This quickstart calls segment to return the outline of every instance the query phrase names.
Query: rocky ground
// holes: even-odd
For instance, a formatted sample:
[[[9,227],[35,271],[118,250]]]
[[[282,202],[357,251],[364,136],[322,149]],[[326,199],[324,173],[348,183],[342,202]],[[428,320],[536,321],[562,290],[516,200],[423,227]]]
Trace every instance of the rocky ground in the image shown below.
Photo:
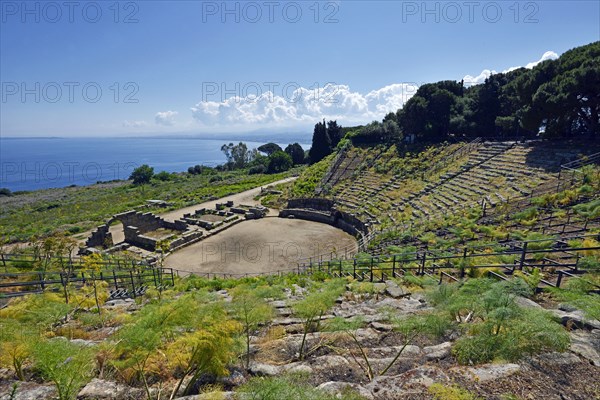
[[[235,389],[253,376],[279,376],[291,373],[302,373],[311,385],[343,398],[342,393],[349,387],[367,399],[383,400],[402,399],[433,399],[428,389],[434,382],[447,386],[456,385],[486,399],[576,399],[587,400],[600,398],[600,322],[585,320],[580,312],[565,306],[552,310],[570,330],[571,340],[570,351],[563,353],[548,353],[524,359],[517,363],[499,363],[471,366],[459,366],[451,352],[455,334],[438,339],[419,337],[406,346],[396,363],[382,377],[378,374],[396,355],[404,343],[403,335],[394,331],[389,321],[389,315],[409,315],[431,309],[420,292],[407,293],[393,281],[375,285],[375,293],[358,294],[349,290],[340,298],[328,314],[322,316],[320,324],[326,327],[326,321],[336,317],[349,319],[360,316],[364,322],[363,326],[353,332],[360,347],[345,333],[320,331],[308,334],[307,354],[304,360],[299,360],[298,350],[302,339],[302,321],[294,316],[289,304],[304,295],[304,289],[298,286],[286,290],[286,300],[271,301],[277,312],[277,318],[257,336],[252,338],[251,352],[254,357],[248,372],[236,366],[229,377],[207,383],[218,383],[223,390],[216,398],[214,393],[183,397],[179,399],[245,398],[236,396]],[[144,390],[100,379],[93,379],[79,392],[78,399],[141,399],[145,397]],[[8,370],[0,370],[0,399],[54,399],[57,393],[52,385],[35,382],[20,383],[16,397],[9,396],[15,379]],[[116,300],[107,303],[104,307],[123,307],[134,311],[140,306],[129,300]],[[370,380],[365,372],[366,364],[360,353],[361,346],[374,372],[374,378]],[[538,303],[520,298],[521,307],[539,307]],[[230,300],[229,292],[223,290],[219,293],[225,301]],[[153,392],[158,395],[159,389],[156,385]],[[95,341],[88,341],[87,345],[95,345]]]

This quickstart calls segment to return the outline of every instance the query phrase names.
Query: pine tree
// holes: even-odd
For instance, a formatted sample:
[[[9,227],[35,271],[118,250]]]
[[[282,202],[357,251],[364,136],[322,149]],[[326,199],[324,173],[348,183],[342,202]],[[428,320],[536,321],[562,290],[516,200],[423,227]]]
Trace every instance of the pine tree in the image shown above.
[[[314,129],[312,142],[312,146],[309,152],[309,155],[311,163],[315,163],[321,160],[331,152],[331,140],[328,134],[325,120],[316,124]]]

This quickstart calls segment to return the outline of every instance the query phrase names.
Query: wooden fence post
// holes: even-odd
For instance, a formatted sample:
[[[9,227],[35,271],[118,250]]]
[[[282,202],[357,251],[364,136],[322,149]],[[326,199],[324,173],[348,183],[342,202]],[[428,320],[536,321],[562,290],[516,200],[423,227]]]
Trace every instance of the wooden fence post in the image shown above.
[[[523,268],[527,253],[528,242],[524,242],[521,256],[520,261],[520,270],[523,270]]]
[[[120,288],[119,287],[118,284],[115,270],[113,268],[113,277],[115,288],[116,289]]]
[[[62,287],[63,285],[63,290],[65,297],[66,302],[68,302],[68,299],[67,286],[63,276],[63,272],[59,273],[60,278],[61,282]]]
[[[135,286],[135,284],[133,274],[133,270],[130,270],[130,278],[132,286],[132,293],[134,298],[136,297]]]

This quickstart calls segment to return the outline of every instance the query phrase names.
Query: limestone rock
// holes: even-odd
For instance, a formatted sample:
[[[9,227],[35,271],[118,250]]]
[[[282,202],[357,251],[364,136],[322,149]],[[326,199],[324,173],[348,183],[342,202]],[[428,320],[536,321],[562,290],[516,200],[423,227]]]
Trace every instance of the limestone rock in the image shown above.
[[[570,332],[571,342],[570,350],[593,363],[596,366],[600,366],[600,332],[596,330],[590,333],[583,331],[578,331]]]
[[[135,307],[136,305],[134,300],[130,298],[126,298],[128,299],[118,299],[110,300],[105,303],[103,307],[109,309],[128,309],[131,307]]]
[[[365,350],[370,357],[385,358],[390,358],[390,360],[395,357],[402,348],[402,346],[389,346],[385,347],[366,348]],[[421,350],[419,346],[413,345],[408,345],[402,350],[401,357],[405,358],[410,357],[416,357],[421,355]]]
[[[403,399],[409,394],[419,394],[425,392],[426,388],[437,382],[445,383],[450,380],[443,370],[434,366],[420,366],[420,367],[410,370],[402,374],[393,376],[380,376],[375,378],[372,382],[364,387],[372,393],[374,399],[381,400],[390,400]]]
[[[363,343],[367,342],[378,341],[379,339],[379,332],[375,331],[376,330],[369,328],[365,328],[367,329],[359,329],[355,331],[355,335],[359,343]]]
[[[0,400],[48,400],[56,398],[57,392],[53,385],[44,385],[31,382],[24,382],[11,381],[0,384]],[[11,399],[10,395],[13,389],[14,384],[18,385],[15,397]]]
[[[146,395],[142,389],[134,388],[114,382],[94,378],[80,391],[77,397],[78,400],[87,400],[114,399],[118,400],[133,399],[141,399]]]
[[[13,371],[7,368],[0,368],[0,381],[7,380],[8,380],[14,376],[15,375]]]
[[[263,363],[253,362],[250,365],[249,371],[254,375],[263,376],[274,376],[280,374],[281,370],[281,367],[274,365],[267,364]]]
[[[567,352],[563,353],[554,352],[550,353],[544,353],[536,356],[534,361],[537,361],[549,364],[560,365],[568,365],[575,364],[581,362],[581,359],[572,353]]]
[[[406,295],[404,291],[396,282],[389,280],[385,282],[386,288],[386,293],[390,296],[394,298],[399,298]]]
[[[384,283],[374,283],[374,287],[375,293],[381,294],[385,293],[386,289],[386,284]]]
[[[367,306],[363,303],[350,302],[346,302],[332,310],[332,313],[336,316],[344,318],[351,318],[356,316],[360,316],[364,319],[373,316],[377,314],[377,310]]]
[[[408,298],[404,298],[398,299],[388,297],[378,302],[376,305],[377,308],[392,308],[396,309],[401,313],[406,314],[410,314],[418,312],[424,311],[427,309],[427,305],[412,297]]]
[[[297,373],[312,374],[314,371],[312,367],[304,363],[300,362],[298,362],[294,363],[288,364],[282,367],[282,368],[285,372],[292,373]]]
[[[520,365],[508,363],[510,364],[487,364],[476,367],[455,367],[450,369],[463,374],[465,377],[473,379],[479,382],[484,382],[504,378],[519,372],[521,369]]]
[[[432,346],[427,346],[422,349],[425,354],[426,359],[431,360],[437,360],[445,358],[449,356],[451,351],[452,344],[449,342],[445,342],[438,345]]]
[[[573,312],[577,311],[577,308],[569,304],[566,304],[562,303],[558,305],[558,309],[562,311],[569,312]]]
[[[592,319],[587,318],[582,311],[579,310],[571,312],[567,312],[557,309],[553,309],[555,310],[550,310],[556,317],[560,319],[562,324],[566,326],[569,325],[573,325],[579,328],[590,329],[600,329],[600,321]]]
[[[236,398],[234,392],[226,391],[228,392],[216,392],[204,393],[196,395],[181,397],[176,398],[176,400],[211,400],[216,399],[229,400],[233,400]]]
[[[341,356],[337,355],[324,355],[326,356],[321,356],[314,359],[312,367],[313,369],[322,370],[330,370],[335,369],[341,367],[347,367],[349,364],[348,360]]]
[[[78,345],[82,347],[92,347],[97,345],[98,344],[94,341],[81,339],[73,339],[69,341],[72,343]]]
[[[393,330],[393,326],[390,324],[386,324],[378,322],[373,322],[370,324],[372,328],[378,331],[389,331]]]
[[[275,308],[287,308],[287,303],[284,301],[273,301],[269,303]]]
[[[292,309],[288,308],[277,308],[276,311],[277,314],[282,317],[287,317],[291,316],[293,312]]]
[[[525,297],[520,296],[516,296],[515,298],[515,302],[520,306],[524,308],[541,308],[543,307],[534,301]]]
[[[272,321],[272,325],[282,325],[301,324],[302,320],[298,318],[291,318],[287,317],[289,318],[276,318]]]
[[[289,325],[284,325],[286,333],[293,334],[298,334],[303,332],[304,328],[302,324],[293,324]]]
[[[374,399],[374,398],[370,391],[359,385],[354,383],[329,381],[322,384],[317,388],[325,392],[333,395],[337,398],[342,398],[343,395],[349,390],[356,392],[361,396],[366,399],[370,400]]]

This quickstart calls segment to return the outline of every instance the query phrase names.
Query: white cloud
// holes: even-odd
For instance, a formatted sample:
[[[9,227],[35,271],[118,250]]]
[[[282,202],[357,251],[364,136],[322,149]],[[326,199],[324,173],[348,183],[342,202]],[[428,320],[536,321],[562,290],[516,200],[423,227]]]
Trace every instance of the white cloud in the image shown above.
[[[364,123],[383,118],[387,113],[396,111],[415,93],[418,87],[415,83],[404,83],[390,85],[370,92],[365,95],[351,90],[348,85],[327,84],[323,88],[309,89],[301,87],[288,95],[265,92],[258,96],[236,97],[231,97],[221,102],[207,101],[200,102],[191,108],[193,117],[202,124],[208,126],[226,125],[231,127],[236,125],[257,126],[268,124],[272,126],[294,126],[312,124],[322,118],[331,119],[336,119],[346,124]]]
[[[144,128],[148,126],[148,123],[144,121],[130,121],[126,120],[121,124],[126,128]]]
[[[464,76],[465,85],[469,86],[483,83],[489,76],[493,74],[498,74],[495,70],[484,69],[478,76],[474,76],[468,75]],[[529,69],[533,68],[542,62],[548,60],[554,60],[560,57],[556,52],[552,51],[546,51],[539,60],[526,64],[525,68]],[[514,66],[502,71],[502,73],[507,73],[523,67],[520,66]]]
[[[526,65],[525,68],[530,69],[534,68],[536,66],[542,62],[548,60],[554,60],[560,57],[559,56],[559,55],[553,51],[546,51],[538,61],[531,62]],[[503,73],[510,72],[517,69],[522,68],[519,66],[515,67],[512,67],[504,71],[503,72]]]
[[[174,117],[179,114],[178,113],[177,111],[166,111],[162,112],[158,112],[155,116],[155,123],[159,125],[168,126],[173,126],[175,123]]]
[[[367,123],[374,120],[381,120],[387,113],[397,111],[415,94],[419,86],[415,83],[395,83],[365,94],[350,90],[349,85],[329,84],[317,89],[298,88],[292,93],[274,93],[270,91],[246,96],[233,96],[221,101],[202,101],[191,107],[193,120],[201,126],[215,129],[250,130],[267,126],[271,128],[295,127],[305,129],[321,119],[334,119],[346,126]],[[467,75],[463,78],[467,86],[483,83],[490,75],[498,73],[492,69],[486,69],[476,76]],[[175,112],[167,111],[156,115],[156,123],[163,125],[172,125]],[[527,64],[525,68],[532,68],[544,60],[555,59],[559,56],[555,52],[547,51],[539,60]],[[502,72],[507,72],[520,67],[514,67]]]
[[[484,83],[486,79],[490,77],[492,74],[496,74],[497,72],[493,70],[485,69],[477,76],[466,75],[463,79],[464,80],[464,84],[467,86],[475,85]]]

